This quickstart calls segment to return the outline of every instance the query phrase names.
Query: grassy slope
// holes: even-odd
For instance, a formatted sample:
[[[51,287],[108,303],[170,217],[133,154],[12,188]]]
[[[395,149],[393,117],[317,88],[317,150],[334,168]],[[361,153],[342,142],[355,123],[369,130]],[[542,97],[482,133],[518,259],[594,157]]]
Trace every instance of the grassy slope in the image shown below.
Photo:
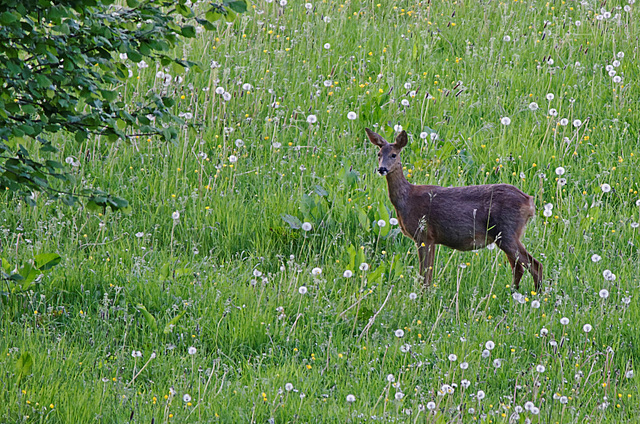
[[[638,415],[638,377],[624,377],[639,357],[638,258],[638,155],[638,18],[635,4],[629,12],[607,5],[620,19],[597,20],[600,9],[575,2],[359,2],[317,2],[309,12],[302,3],[291,1],[285,6],[261,2],[235,23],[185,45],[183,55],[215,65],[164,86],[154,67],[134,71],[121,94],[134,103],[140,92],[153,88],[182,96],[176,111],[190,113],[199,130],[184,130],[177,145],[143,139],[109,145],[98,139],[82,145],[61,138],[63,153],[79,160],[78,175],[88,184],[115,191],[131,200],[131,214],[95,213],[40,201],[36,208],[4,202],[1,255],[14,264],[42,252],[58,251],[65,260],[29,292],[3,297],[0,312],[0,401],[2,422],[126,422],[210,422],[216,419],[227,422],[357,422],[377,419],[418,422],[506,422],[530,400],[541,412],[522,411],[521,422],[623,422]],[[387,223],[391,209],[384,180],[374,174],[375,148],[364,140],[365,125],[393,137],[390,125],[401,124],[413,137],[403,156],[410,182],[447,185],[511,182],[537,198],[538,214],[525,231],[524,245],[546,266],[545,291],[533,294],[530,276],[523,281],[524,304],[513,299],[508,262],[497,249],[462,254],[442,247],[438,252],[434,287],[421,294],[414,246]],[[18,381],[14,365],[25,351],[34,358],[33,375]],[[312,231],[290,229],[282,213],[313,223]],[[625,53],[616,71],[623,81],[615,84],[605,69],[619,52]],[[359,339],[369,318],[391,294],[371,329]],[[155,318],[156,331],[140,310],[141,303]],[[565,167],[566,186],[558,185],[557,167]],[[488,359],[480,355],[489,340],[496,344]],[[227,103],[214,90],[221,86],[233,96]],[[444,384],[455,385],[454,394],[438,395]],[[554,204],[551,218],[541,214],[545,203]],[[602,278],[606,268],[618,277],[612,282]],[[419,410],[433,400],[436,414]],[[419,133],[438,133],[424,143]],[[363,260],[371,266],[367,272],[357,269]],[[352,279],[342,277],[348,267],[355,271]],[[373,221],[386,220],[382,233]]]

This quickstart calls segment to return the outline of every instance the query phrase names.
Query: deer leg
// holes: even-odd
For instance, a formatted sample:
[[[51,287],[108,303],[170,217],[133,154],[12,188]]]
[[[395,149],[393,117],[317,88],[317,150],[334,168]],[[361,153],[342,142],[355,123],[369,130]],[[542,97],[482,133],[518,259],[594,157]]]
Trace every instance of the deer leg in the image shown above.
[[[543,277],[543,268],[542,264],[531,255],[526,249],[519,239],[517,242],[522,263],[528,270],[531,274],[534,280],[535,290],[539,292],[541,287],[541,281]]]
[[[434,264],[435,254],[435,244],[433,241],[429,241],[426,245],[426,254],[424,266],[425,272],[426,271],[424,284],[425,288],[429,287],[432,281]]]
[[[516,290],[518,290],[520,281],[524,273],[523,263],[522,263],[520,250],[517,243],[501,243],[499,246],[505,253],[507,257],[512,268],[513,280],[513,285]]]
[[[418,250],[419,260],[419,274],[422,276],[426,275],[424,274],[424,270],[425,272],[424,266],[426,255],[426,246],[423,246],[421,243],[417,242],[416,245]]]
[[[512,268],[513,280],[513,285],[516,290],[518,290],[520,281],[524,273],[524,269],[522,265],[519,260],[519,256],[517,253],[514,255],[505,251],[507,257]]]

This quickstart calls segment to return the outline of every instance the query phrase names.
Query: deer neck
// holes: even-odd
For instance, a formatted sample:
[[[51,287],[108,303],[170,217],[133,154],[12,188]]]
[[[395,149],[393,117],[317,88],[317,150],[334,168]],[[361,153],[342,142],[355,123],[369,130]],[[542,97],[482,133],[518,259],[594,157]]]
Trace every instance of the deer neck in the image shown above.
[[[406,179],[404,175],[401,167],[389,172],[386,176],[388,187],[388,191],[390,200],[396,209],[400,208],[401,210],[407,203],[409,194],[409,190],[411,185]]]

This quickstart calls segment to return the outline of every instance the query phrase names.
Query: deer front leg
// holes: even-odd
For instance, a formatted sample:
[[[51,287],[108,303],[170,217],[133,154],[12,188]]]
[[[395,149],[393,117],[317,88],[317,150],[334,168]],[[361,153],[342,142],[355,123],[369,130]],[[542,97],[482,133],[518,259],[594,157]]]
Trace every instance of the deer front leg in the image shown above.
[[[416,245],[418,251],[419,259],[419,274],[422,276],[426,275],[425,274],[425,269],[424,267],[426,259],[426,247],[423,243],[417,242]]]
[[[424,287],[425,289],[429,287],[432,281],[435,253],[435,242],[433,237],[428,232],[417,243],[420,262],[420,268],[419,266],[420,275],[424,276]]]
[[[434,264],[435,254],[435,243],[431,242],[426,245],[426,256],[424,266],[426,272],[424,284],[425,288],[429,287],[432,281]]]

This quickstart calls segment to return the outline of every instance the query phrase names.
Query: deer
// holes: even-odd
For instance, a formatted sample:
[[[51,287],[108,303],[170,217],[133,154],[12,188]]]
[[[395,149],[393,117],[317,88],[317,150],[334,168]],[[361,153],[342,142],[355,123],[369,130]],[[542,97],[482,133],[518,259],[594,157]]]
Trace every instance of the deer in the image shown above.
[[[401,160],[401,152],[408,142],[408,134],[403,130],[397,135],[393,144],[389,143],[380,135],[366,128],[366,133],[370,141],[379,148],[377,173],[386,177],[389,198],[395,209],[399,226],[403,234],[414,241],[418,250],[420,275],[424,277],[424,288],[430,287],[432,281],[435,255],[435,245],[440,244],[459,251],[477,250],[494,243],[505,253],[512,268],[514,289],[518,290],[525,268],[532,274],[536,291],[540,290],[544,267],[526,249],[521,240],[527,223],[535,213],[534,198],[513,185],[505,184],[495,184],[448,187],[432,185],[415,185],[408,182],[404,175]]]

